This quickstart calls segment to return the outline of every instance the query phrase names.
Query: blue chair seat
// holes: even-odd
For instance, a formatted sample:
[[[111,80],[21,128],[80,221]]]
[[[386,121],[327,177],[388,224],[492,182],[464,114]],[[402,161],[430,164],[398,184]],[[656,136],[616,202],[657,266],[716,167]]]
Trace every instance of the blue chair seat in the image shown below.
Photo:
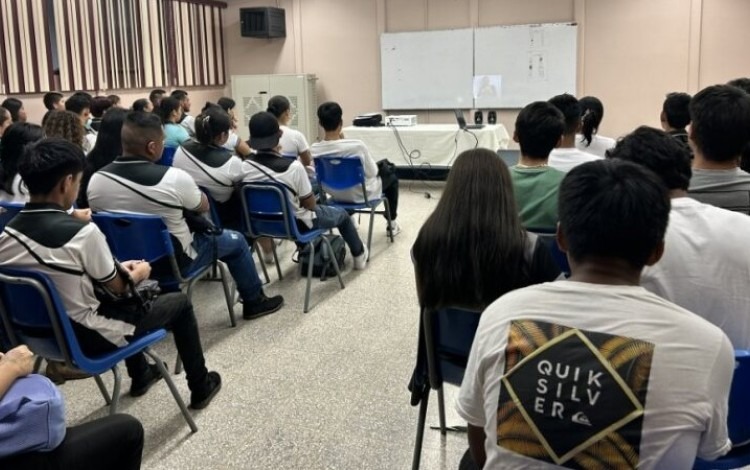
[[[0,231],[2,231],[12,218],[22,210],[25,204],[18,203],[14,203],[4,202],[0,204]]]

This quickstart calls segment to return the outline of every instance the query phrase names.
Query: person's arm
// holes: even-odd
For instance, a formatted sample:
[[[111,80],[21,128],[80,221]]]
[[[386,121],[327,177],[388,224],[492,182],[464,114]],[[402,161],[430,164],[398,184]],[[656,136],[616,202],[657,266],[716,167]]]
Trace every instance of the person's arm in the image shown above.
[[[303,165],[307,167],[313,166],[313,162],[311,153],[309,149],[304,151],[299,154],[299,157]]]
[[[176,175],[174,186],[183,208],[190,211],[200,213],[208,212],[210,208],[208,200],[206,196],[200,189],[191,176],[183,170],[174,168],[169,171],[175,171],[180,173]]]
[[[304,208],[311,211],[315,209],[316,205],[315,199],[311,184],[304,167],[299,161],[295,161],[291,164],[294,170],[293,174],[294,188],[299,196],[300,205]]]
[[[27,376],[33,372],[34,357],[33,354],[26,345],[21,345],[12,349],[4,354],[0,352],[0,399],[4,396],[14,382],[19,378]]]
[[[235,151],[242,159],[248,158],[251,154],[251,149],[249,145],[243,139],[238,139],[238,143],[235,147]]]
[[[708,419],[701,437],[697,453],[698,457],[705,460],[714,460],[726,454],[731,448],[731,443],[729,439],[727,426],[728,406],[728,401],[735,363],[733,347],[726,335],[722,335],[721,344],[713,365],[706,375],[706,391],[707,399],[704,405],[708,415]]]
[[[486,461],[486,454],[484,445],[486,436],[483,428],[469,424],[467,425],[468,433],[468,437],[469,449],[473,459],[478,468],[483,468]]]
[[[373,178],[378,176],[378,168],[377,164],[364,144],[361,144],[361,153],[360,157],[363,163],[365,175],[366,178]]]
[[[300,198],[300,205],[304,208],[313,212],[316,206],[316,202],[314,194],[311,193],[306,196]]]
[[[134,283],[137,284],[144,280],[149,278],[151,271],[151,267],[149,263],[141,260],[130,260],[122,263],[122,265],[128,272]],[[114,278],[104,284],[109,290],[117,295],[121,295],[128,291],[128,281],[118,272]]]

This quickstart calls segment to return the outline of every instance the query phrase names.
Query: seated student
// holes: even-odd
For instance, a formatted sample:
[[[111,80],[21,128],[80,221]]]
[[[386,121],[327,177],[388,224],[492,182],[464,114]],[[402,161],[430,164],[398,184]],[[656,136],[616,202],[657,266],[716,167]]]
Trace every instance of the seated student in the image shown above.
[[[182,111],[180,103],[177,99],[170,97],[161,99],[160,106],[154,111],[161,119],[165,135],[164,147],[178,147],[183,143],[190,139],[190,135],[186,129],[178,123]]]
[[[121,107],[121,99],[118,95],[114,94],[110,95],[108,95],[107,98],[110,102],[112,107]]]
[[[161,101],[166,94],[166,91],[162,89],[155,89],[150,92],[148,100],[151,101],[153,109],[157,109],[160,105]]]
[[[735,349],[750,349],[750,294],[745,281],[750,278],[750,251],[747,247],[747,235],[750,231],[750,217],[699,202],[689,197],[687,191],[691,174],[689,154],[686,148],[667,134],[653,128],[641,127],[619,141],[615,149],[610,152],[610,157],[630,161],[644,166],[655,172],[670,189],[671,205],[670,218],[665,240],[665,253],[659,262],[644,269],[641,279],[642,286],[662,297],[704,318],[720,328],[730,339]]]
[[[107,111],[104,117],[103,117],[95,146],[87,156],[86,167],[81,181],[77,204],[78,208],[88,208],[87,189],[91,177],[96,171],[113,162],[115,158],[122,155],[122,149],[121,132],[125,117],[128,111],[121,108],[114,108]]]
[[[479,148],[462,152],[453,164],[442,195],[434,211],[424,223],[412,248],[417,290],[420,306],[434,308],[451,306],[482,310],[505,293],[528,285],[555,280],[561,274],[543,243],[536,235],[525,232],[518,216],[509,173],[504,163],[490,150]]]
[[[143,98],[135,101],[133,104],[131,109],[134,111],[149,112],[153,112],[154,108],[152,102],[147,99]]]
[[[568,94],[563,94],[551,98],[548,102],[553,105],[561,111],[565,120],[565,129],[561,143],[558,147],[552,150],[550,154],[549,161],[550,166],[566,173],[579,164],[600,159],[598,156],[576,148],[576,136],[582,127],[582,111],[579,101],[574,97]]]
[[[217,106],[225,111],[229,116],[231,120],[231,126],[229,132],[229,136],[226,142],[221,146],[228,150],[229,150],[243,159],[250,155],[251,150],[248,144],[240,138],[236,131],[237,129],[237,120],[234,111],[236,104],[233,99],[226,97],[222,97],[215,104],[208,102],[201,112],[212,106]]]
[[[18,171],[18,164],[26,146],[41,139],[44,135],[41,127],[35,124],[27,123],[16,123],[7,128],[4,134],[0,151],[0,201],[11,203],[24,203],[28,201],[28,191]]]
[[[102,96],[98,96],[92,99],[90,110],[92,117],[91,121],[90,126],[94,131],[98,133],[100,128],[102,119],[104,115],[108,110],[114,106],[111,100],[107,97]]]
[[[52,111],[49,115],[44,127],[44,133],[45,137],[58,137],[69,141],[88,153],[92,149],[84,147],[88,144],[86,137],[86,131],[78,115],[70,111]]]
[[[522,109],[516,120],[513,138],[520,145],[521,155],[518,164],[510,168],[510,173],[522,223],[527,229],[554,230],[558,222],[557,201],[559,187],[565,173],[547,165],[550,152],[560,143],[565,126],[563,114],[554,106],[546,102],[534,102]]]
[[[573,275],[567,280],[518,289],[501,297],[483,312],[455,408],[467,422],[470,451],[479,468],[557,468],[555,464],[571,468],[691,469],[696,456],[710,461],[726,453],[731,447],[727,431],[728,396],[734,367],[734,354],[730,341],[718,327],[638,286],[642,267],[656,263],[662,254],[670,207],[667,189],[650,171],[630,162],[607,160],[580,164],[565,177],[560,190],[560,220],[557,240],[569,259]]]
[[[668,93],[664,101],[660,119],[662,129],[687,147],[689,147],[688,140],[687,127],[690,123],[690,117],[689,106],[691,97],[688,93],[675,92]]]
[[[183,126],[188,132],[191,137],[195,135],[195,118],[189,114],[191,106],[191,103],[187,92],[183,90],[174,90],[170,96],[176,99],[180,102],[181,113],[177,123]]]
[[[62,442],[53,450],[46,452],[41,451],[17,453],[0,459],[0,468],[29,470],[60,469],[93,470],[103,468],[111,470],[140,470],[144,438],[143,427],[138,420],[128,415],[117,414],[108,416],[67,428]],[[21,345],[4,354],[0,353],[0,403],[18,380],[28,376],[33,373],[34,355],[25,345]],[[8,427],[0,426],[0,442],[4,441],[3,434],[8,431]],[[29,429],[39,423],[28,422]],[[16,428],[20,423],[15,422],[11,429]],[[41,432],[37,428],[33,432]]]
[[[299,157],[304,166],[309,169],[314,173],[314,168],[310,148],[304,135],[297,130],[288,127],[292,117],[291,110],[291,105],[288,99],[283,96],[278,95],[271,98],[268,103],[267,111],[273,114],[279,121],[282,134],[280,142],[282,155]]]
[[[189,140],[176,150],[172,167],[186,171],[194,180],[199,187],[205,188],[216,202],[217,209],[223,227],[241,230],[241,213],[242,207],[238,197],[234,197],[236,184],[243,180],[244,172],[241,160],[222,146],[228,137],[231,126],[231,117],[220,108],[214,105],[205,110],[201,115],[196,118],[196,140]]]
[[[352,221],[346,212],[340,208],[316,204],[315,198],[306,171],[300,162],[283,158],[279,152],[279,144],[281,132],[278,121],[272,113],[261,112],[252,116],[249,124],[250,136],[250,146],[257,152],[242,163],[245,174],[243,182],[271,181],[280,183],[287,187],[290,199],[296,211],[295,215],[298,221],[307,228],[337,228],[349,248],[353,258],[354,269],[360,270],[365,268],[368,258],[367,246],[362,242]]]
[[[203,214],[209,210],[208,201],[191,177],[184,170],[153,164],[162,157],[164,133],[157,116],[149,113],[129,112],[123,125],[122,136],[123,155],[94,174],[89,182],[88,197],[90,206],[93,210],[137,212],[162,216],[173,239],[181,268],[188,269],[198,266],[206,266],[219,259],[226,263],[234,279],[243,302],[243,318],[252,319],[278,311],[284,302],[282,296],[266,297],[262,289],[262,283],[258,277],[249,247],[243,236],[235,231],[225,230],[220,234],[191,233],[185,218],[185,210]]]
[[[65,109],[74,113],[78,116],[85,130],[84,151],[87,153],[94,147],[96,139],[96,132],[90,126],[91,120],[90,107],[91,109],[92,98],[90,94],[83,92],[76,92],[65,101]]]
[[[590,153],[599,157],[604,158],[607,151],[615,146],[615,140],[609,137],[605,137],[597,134],[604,114],[603,104],[598,98],[591,96],[587,96],[579,99],[582,115],[582,125],[580,134],[576,135],[576,148],[582,151]]]
[[[691,98],[690,107],[691,123],[689,137],[694,152],[693,173],[689,188],[689,196],[709,204],[750,214],[750,205],[747,200],[750,196],[750,173],[741,170],[738,166],[743,151],[750,140],[750,95],[738,88],[728,85],[715,85],[704,89]]]
[[[2,107],[6,109],[10,112],[11,116],[13,122],[27,122],[27,115],[24,108],[22,101],[16,98],[11,97],[4,100],[0,105]]]
[[[388,170],[386,175],[380,175],[381,167],[373,158],[362,141],[354,139],[346,139],[342,133],[343,121],[343,111],[339,104],[334,102],[326,102],[319,106],[317,112],[319,122],[325,133],[324,141],[313,143],[310,149],[313,157],[333,155],[340,156],[358,156],[362,161],[364,169],[367,194],[368,198],[379,197],[382,193],[388,201],[390,210],[391,224],[387,228],[387,232],[395,236],[402,230],[396,220],[398,204],[398,179],[392,171]],[[344,191],[327,191],[337,200],[358,203],[364,202],[364,198],[359,187]],[[382,166],[387,169],[387,164]]]
[[[43,100],[44,105],[47,110],[42,120],[42,125],[43,127],[51,111],[58,110],[65,110],[64,101],[65,103],[64,97],[61,93],[55,92],[49,92],[44,95]]]
[[[191,392],[191,407],[195,409],[205,408],[222,386],[219,374],[206,369],[197,326],[192,306],[183,293],[162,293],[154,302],[147,316],[135,318],[132,312],[102,307],[94,294],[94,282],[102,283],[113,292],[121,294],[127,291],[127,281],[117,268],[104,236],[93,223],[79,221],[67,214],[64,209],[71,206],[77,195],[85,161],[83,152],[68,141],[53,138],[43,140],[26,150],[18,169],[29,189],[31,200],[19,214],[11,220],[0,237],[0,266],[11,266],[43,272],[55,283],[82,349],[88,355],[103,354],[157,328],[173,330],[177,350],[184,363],[187,381]],[[149,365],[142,353],[125,360],[131,381],[130,396],[142,396],[161,377],[155,365]],[[152,269],[146,261],[123,261],[122,266],[135,283],[148,278]]]

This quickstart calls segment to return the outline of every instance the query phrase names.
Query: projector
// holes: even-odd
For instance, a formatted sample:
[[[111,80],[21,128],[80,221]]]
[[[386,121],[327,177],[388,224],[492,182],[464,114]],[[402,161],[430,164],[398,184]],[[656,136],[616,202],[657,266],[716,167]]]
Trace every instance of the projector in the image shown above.
[[[396,127],[400,127],[417,126],[417,115],[396,115],[394,116],[386,116],[386,125]]]

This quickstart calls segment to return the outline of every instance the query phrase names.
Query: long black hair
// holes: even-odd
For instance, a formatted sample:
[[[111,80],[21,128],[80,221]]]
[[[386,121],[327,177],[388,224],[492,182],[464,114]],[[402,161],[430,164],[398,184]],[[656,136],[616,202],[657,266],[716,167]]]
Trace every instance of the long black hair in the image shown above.
[[[153,111],[161,118],[162,124],[173,123],[169,119],[172,113],[177,110],[181,111],[181,102],[177,99],[173,97],[166,97],[161,100],[158,108]]]
[[[87,157],[86,165],[80,186],[78,200],[78,205],[83,208],[88,207],[88,202],[86,192],[91,176],[97,171],[112,162],[123,153],[122,148],[122,129],[125,118],[129,111],[125,109],[117,107],[113,107],[107,111],[102,119],[95,145]]]
[[[25,150],[28,145],[42,139],[43,135],[43,130],[41,126],[34,124],[17,122],[8,127],[3,136],[2,141],[2,147],[0,150],[0,182],[4,191],[9,194],[13,194],[12,185],[14,179],[18,172],[18,164]]]
[[[228,113],[219,106],[212,103],[207,103],[202,112],[196,119],[195,124],[196,140],[205,145],[209,145],[213,144],[214,140],[223,133],[229,132],[231,125],[231,119]]]
[[[490,150],[480,148],[464,151],[455,161],[437,206],[421,228],[413,249],[418,295],[421,306],[432,308],[455,306],[471,308],[483,308],[505,293],[530,284],[530,270],[525,257],[527,236],[519,217],[509,171],[504,163]]]
[[[581,107],[582,115],[582,131],[583,138],[582,142],[585,142],[587,147],[591,144],[594,134],[596,134],[603,118],[604,113],[603,104],[598,98],[591,96],[580,98],[579,103]]]

